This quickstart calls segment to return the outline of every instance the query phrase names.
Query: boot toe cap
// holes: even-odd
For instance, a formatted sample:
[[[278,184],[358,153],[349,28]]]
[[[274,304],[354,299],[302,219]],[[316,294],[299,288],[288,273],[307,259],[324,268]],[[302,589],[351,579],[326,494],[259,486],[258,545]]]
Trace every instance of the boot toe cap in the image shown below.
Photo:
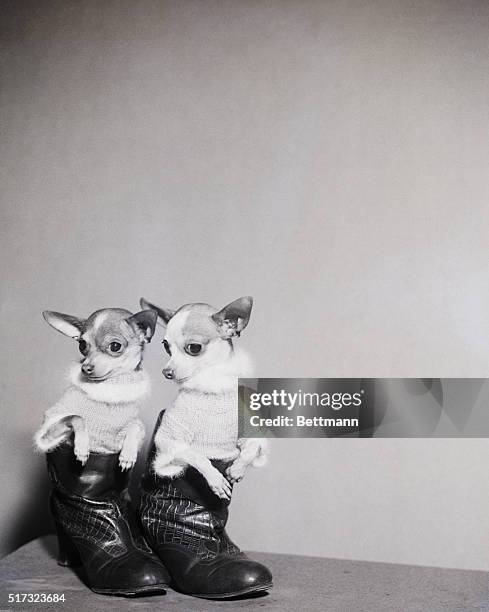
[[[170,580],[168,575],[164,568],[158,568],[147,568],[143,571],[141,571],[134,581],[141,587],[145,587],[159,586],[163,587],[168,586]]]
[[[213,572],[212,577],[209,582],[224,596],[233,596],[246,593],[251,593],[268,589],[272,586],[272,574],[266,566],[248,559],[238,559],[230,562],[220,567]]]
[[[133,559],[133,562],[120,567],[116,573],[117,577],[117,582],[129,591],[134,592],[142,592],[154,590],[164,590],[170,581],[170,577],[164,566],[158,561],[151,558],[145,558],[137,560]]]

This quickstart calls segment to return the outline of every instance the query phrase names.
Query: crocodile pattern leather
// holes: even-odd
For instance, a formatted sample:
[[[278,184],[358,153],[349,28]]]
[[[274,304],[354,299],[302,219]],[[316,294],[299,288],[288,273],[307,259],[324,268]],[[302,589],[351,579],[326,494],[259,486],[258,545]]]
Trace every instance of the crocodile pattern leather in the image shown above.
[[[54,493],[52,499],[52,507],[53,513],[67,534],[72,538],[91,543],[95,547],[103,547],[105,553],[111,557],[118,557],[124,555],[128,550],[120,538],[118,533],[114,528],[114,521],[117,521],[117,511],[114,504],[106,502],[100,502],[95,505],[79,497],[66,497],[60,498]]]
[[[162,592],[169,581],[169,574],[145,541],[138,522],[131,507],[127,489],[128,475],[121,472],[118,463],[118,456],[91,453],[85,466],[77,465],[71,448],[65,446],[47,455],[49,472],[53,485],[50,501],[51,509],[58,534],[60,549],[59,564],[64,565],[83,564],[89,587],[96,592],[113,595],[133,595],[149,592]]]
[[[204,477],[193,467],[187,466],[183,474],[174,478],[160,477],[152,470],[156,449],[153,441],[148,455],[146,469],[141,481],[140,519],[146,538],[169,572],[174,587],[187,594],[214,599],[223,599],[266,590],[272,586],[272,577],[268,568],[248,558],[230,539],[225,530],[230,500],[221,499],[213,493]],[[211,464],[225,476],[229,462],[212,459]],[[162,417],[161,413],[155,428],[157,432]]]
[[[162,544],[181,544],[201,559],[213,558],[219,554],[225,554],[231,556],[241,555],[241,551],[232,541],[225,530],[228,514],[227,509],[219,511],[208,511],[200,505],[182,496],[178,490],[168,483],[162,488],[155,488],[142,494],[140,514],[148,537],[151,542]]]
[[[218,533],[220,526],[218,517],[195,502],[186,498],[168,479],[164,479],[161,486],[156,486],[151,490],[143,492],[141,498],[140,516],[149,540],[159,545],[168,544],[180,544],[193,553],[200,559],[207,559],[215,557],[220,552],[220,544]]]
[[[188,467],[184,475],[174,479],[157,477],[148,472],[142,480],[140,516],[146,537],[170,573],[174,586],[183,592],[203,597],[224,598],[267,589],[272,585],[272,576],[266,567],[251,560],[231,541],[225,529],[228,518],[229,501],[217,498],[198,474]]]
[[[224,528],[220,533],[220,538],[221,552],[229,556],[238,556],[242,555],[241,550],[232,542]]]

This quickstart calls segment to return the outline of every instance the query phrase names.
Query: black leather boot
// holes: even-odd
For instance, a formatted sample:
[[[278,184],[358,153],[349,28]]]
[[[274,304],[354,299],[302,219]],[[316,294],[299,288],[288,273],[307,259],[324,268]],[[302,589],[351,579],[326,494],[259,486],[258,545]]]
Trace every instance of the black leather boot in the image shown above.
[[[145,536],[168,570],[172,579],[171,585],[182,592],[199,597],[214,599],[222,599],[265,591],[272,587],[272,575],[265,566],[250,559],[231,541],[225,530],[228,517],[229,501],[220,499],[211,491],[204,478],[194,468],[188,467],[180,478],[162,478],[155,475],[151,468],[155,451],[153,447],[141,485],[141,500],[140,515]],[[213,461],[213,465],[224,474],[228,463]]]
[[[121,471],[118,464],[118,454],[90,454],[87,463],[83,466],[75,459],[72,446],[65,444],[47,455],[48,468],[53,487],[50,504],[58,536],[60,565],[83,565],[88,585],[94,592],[111,595],[132,596],[152,592],[163,592],[169,581],[169,575],[159,560],[152,552],[141,533],[136,516],[131,508],[127,488],[130,473]]]

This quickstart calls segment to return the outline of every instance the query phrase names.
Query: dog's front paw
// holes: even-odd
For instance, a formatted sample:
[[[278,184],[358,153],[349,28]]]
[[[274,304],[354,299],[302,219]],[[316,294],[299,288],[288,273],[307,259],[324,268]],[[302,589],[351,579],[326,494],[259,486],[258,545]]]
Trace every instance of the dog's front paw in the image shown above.
[[[214,468],[206,474],[205,477],[210,487],[214,494],[223,499],[230,499],[231,497],[232,488],[228,480],[216,469]]]
[[[168,468],[173,458],[164,453],[158,453],[153,463],[153,468],[155,473],[161,476],[167,475],[166,471]]]
[[[74,453],[78,461],[85,465],[88,459],[89,455],[89,439],[87,431],[80,431],[75,434],[74,447]]]
[[[119,464],[122,470],[123,471],[132,469],[136,463],[137,457],[137,451],[129,451],[123,449],[120,454],[119,459]]]
[[[245,474],[246,470],[246,464],[238,460],[236,460],[227,468],[226,473],[228,479],[231,483],[235,483],[240,482],[243,478]]]

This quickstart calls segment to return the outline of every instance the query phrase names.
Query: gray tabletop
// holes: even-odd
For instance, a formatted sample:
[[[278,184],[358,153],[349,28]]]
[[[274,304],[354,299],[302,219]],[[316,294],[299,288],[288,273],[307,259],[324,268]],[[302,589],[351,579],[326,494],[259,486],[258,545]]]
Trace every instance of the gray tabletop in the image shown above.
[[[489,574],[485,572],[450,570],[411,566],[273,554],[249,553],[252,557],[268,565],[274,576],[274,587],[269,594],[254,598],[229,601],[211,601],[189,597],[169,590],[166,595],[128,599],[98,595],[90,591],[70,569],[59,567],[56,562],[56,544],[53,536],[47,536],[28,543],[0,561],[0,610],[36,609],[41,610],[104,610],[166,610],[185,611],[232,610],[236,609],[274,611],[339,611],[352,612],[415,611],[424,612],[477,610],[489,612]],[[8,604],[8,593],[65,593],[65,603],[38,604]]]

